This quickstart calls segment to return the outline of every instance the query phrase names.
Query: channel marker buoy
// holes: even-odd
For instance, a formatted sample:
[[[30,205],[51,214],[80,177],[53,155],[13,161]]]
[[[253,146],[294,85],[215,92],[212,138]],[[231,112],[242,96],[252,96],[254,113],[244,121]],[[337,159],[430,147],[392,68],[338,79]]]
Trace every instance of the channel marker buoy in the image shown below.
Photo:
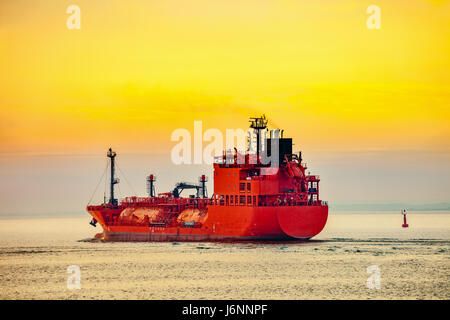
[[[406,209],[404,209],[401,211],[403,215],[403,222],[402,226],[403,228],[407,228],[410,226],[407,224],[406,215]]]

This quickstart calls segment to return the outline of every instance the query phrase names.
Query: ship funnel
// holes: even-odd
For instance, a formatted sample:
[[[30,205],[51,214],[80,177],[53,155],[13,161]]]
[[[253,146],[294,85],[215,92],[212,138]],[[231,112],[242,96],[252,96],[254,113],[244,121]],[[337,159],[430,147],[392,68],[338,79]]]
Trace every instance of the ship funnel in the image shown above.
[[[275,130],[270,130],[270,138],[273,139],[279,139],[280,137],[280,129],[273,129]]]

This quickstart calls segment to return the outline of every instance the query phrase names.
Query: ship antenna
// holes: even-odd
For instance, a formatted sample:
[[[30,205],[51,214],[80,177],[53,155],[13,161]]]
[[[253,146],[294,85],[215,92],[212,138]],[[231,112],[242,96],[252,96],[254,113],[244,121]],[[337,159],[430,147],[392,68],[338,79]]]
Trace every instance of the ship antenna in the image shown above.
[[[266,129],[267,127],[268,120],[266,118],[264,113],[262,117],[250,118],[250,128],[254,129],[256,130],[257,138],[257,146],[256,150],[257,154],[257,162],[259,165],[260,161],[259,157],[260,151],[260,131]]]
[[[109,203],[114,206],[117,205],[117,199],[114,198],[114,185],[118,183],[120,181],[117,179],[115,179],[115,162],[116,152],[112,151],[110,147],[107,154],[108,159],[109,157],[110,159],[110,196]]]

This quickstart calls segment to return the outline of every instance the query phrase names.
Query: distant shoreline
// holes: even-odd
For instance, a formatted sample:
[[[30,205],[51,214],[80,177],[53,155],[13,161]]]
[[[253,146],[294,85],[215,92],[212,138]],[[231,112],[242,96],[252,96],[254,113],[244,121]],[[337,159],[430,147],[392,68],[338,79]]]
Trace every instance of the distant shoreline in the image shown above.
[[[387,203],[383,204],[371,203],[344,204],[329,204],[330,210],[339,211],[399,211],[405,209],[408,211],[450,211],[450,203],[443,202],[441,203],[419,204],[397,203]]]

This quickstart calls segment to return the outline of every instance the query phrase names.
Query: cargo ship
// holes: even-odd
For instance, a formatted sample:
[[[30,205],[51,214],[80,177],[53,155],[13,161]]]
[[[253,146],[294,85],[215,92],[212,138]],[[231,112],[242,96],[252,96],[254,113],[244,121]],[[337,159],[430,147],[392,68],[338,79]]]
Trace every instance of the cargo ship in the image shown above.
[[[271,130],[268,138],[267,119],[263,116],[250,119],[250,130],[256,134],[256,142],[253,141],[253,151],[250,147],[244,152],[225,152],[213,162],[214,175],[213,179],[214,193],[209,198],[206,185],[207,177],[203,174],[197,183],[179,182],[171,192],[155,194],[155,177],[152,173],[147,178],[147,197],[127,197],[119,201],[115,196],[115,185],[119,182],[115,174],[115,159],[117,155],[111,148],[107,151],[109,180],[109,199],[98,205],[88,205],[87,210],[92,217],[90,224],[94,226],[101,225],[103,232],[97,234],[96,238],[109,241],[286,241],[298,239],[305,240],[312,238],[322,231],[326,223],[328,215],[328,203],[319,199],[319,176],[306,173],[307,166],[302,161],[302,153],[292,154],[292,138],[284,138],[281,130]],[[186,189],[193,189],[197,194],[182,198],[181,193]],[[278,157],[270,151],[276,141]],[[263,156],[271,156],[271,162],[263,161]]]

